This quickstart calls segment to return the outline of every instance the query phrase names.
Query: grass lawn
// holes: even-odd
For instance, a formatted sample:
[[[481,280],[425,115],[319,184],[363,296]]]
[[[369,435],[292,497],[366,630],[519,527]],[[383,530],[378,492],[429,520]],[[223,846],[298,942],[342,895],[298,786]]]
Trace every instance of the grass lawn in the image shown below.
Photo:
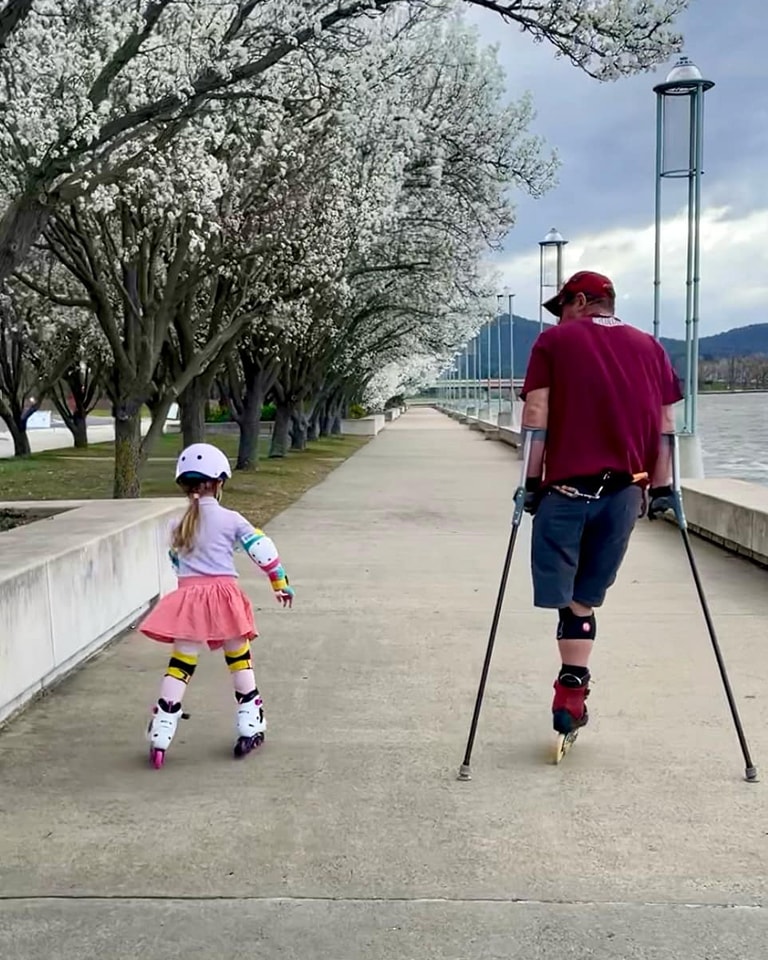
[[[223,504],[241,512],[256,524],[265,524],[325,477],[342,462],[368,442],[366,437],[343,436],[325,438],[311,443],[304,452],[290,453],[285,459],[261,460],[256,471],[234,471],[225,488]],[[88,450],[80,451],[69,448],[35,454],[28,458],[0,460],[0,500],[18,500],[94,499],[110,498],[112,493],[113,443],[93,444]],[[146,497],[181,496],[174,481],[175,461],[182,448],[181,436],[177,434],[160,437],[142,471],[142,495]],[[217,435],[213,440],[234,462],[237,446],[237,436]]]

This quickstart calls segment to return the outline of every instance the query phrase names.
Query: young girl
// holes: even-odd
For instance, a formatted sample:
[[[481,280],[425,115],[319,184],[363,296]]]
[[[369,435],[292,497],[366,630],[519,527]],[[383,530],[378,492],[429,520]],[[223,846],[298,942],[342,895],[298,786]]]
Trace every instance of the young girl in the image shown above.
[[[250,601],[238,586],[233,554],[239,545],[269,577],[278,602],[290,608],[294,595],[273,542],[238,513],[219,505],[224,482],[231,477],[229,462],[221,450],[203,442],[184,449],[176,463],[176,480],[189,499],[189,505],[181,520],[172,522],[169,555],[178,575],[178,589],[162,598],[140,625],[140,631],[152,639],[174,646],[147,732],[152,766],[160,768],[177,729],[185,689],[195,670],[200,648],[206,644],[211,650],[222,649],[233,680],[237,707],[235,756],[241,757],[263,741],[266,724],[251,662],[250,641],[258,635]]]

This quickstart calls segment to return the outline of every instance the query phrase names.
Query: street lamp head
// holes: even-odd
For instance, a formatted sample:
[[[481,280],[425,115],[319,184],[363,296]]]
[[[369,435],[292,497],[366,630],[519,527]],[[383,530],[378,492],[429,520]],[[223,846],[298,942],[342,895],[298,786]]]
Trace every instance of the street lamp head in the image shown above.
[[[547,247],[551,246],[558,247],[565,246],[568,242],[562,236],[557,229],[553,227],[547,234],[544,239],[545,240],[539,242],[541,247]]]
[[[678,61],[668,74],[666,80],[653,88],[655,92],[663,96],[686,96],[698,89],[705,91],[715,86],[714,82],[704,79],[698,67],[687,56],[681,56]]]
[[[704,79],[698,67],[689,58],[682,56],[668,74],[666,80],[654,87],[657,100],[657,178],[690,178],[696,171],[701,172],[701,148],[700,144],[703,122],[704,94],[716,84],[711,81]]]

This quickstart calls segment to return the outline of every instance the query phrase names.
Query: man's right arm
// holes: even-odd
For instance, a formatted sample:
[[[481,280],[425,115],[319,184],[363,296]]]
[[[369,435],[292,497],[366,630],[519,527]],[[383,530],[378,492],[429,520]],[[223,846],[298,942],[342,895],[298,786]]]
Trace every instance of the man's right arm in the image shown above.
[[[671,437],[675,432],[675,413],[673,405],[667,405],[662,408],[661,423],[661,429],[658,454],[655,468],[650,483],[651,489],[671,487],[673,481],[672,458],[672,441]]]
[[[648,510],[648,519],[652,520],[670,510],[676,509],[673,487],[673,446],[676,427],[674,404],[682,399],[679,381],[666,351],[659,345],[662,355],[662,374],[661,394],[662,404],[659,443],[656,464],[650,479]]]
[[[549,411],[549,388],[545,387],[530,391],[527,395],[522,416],[522,424],[523,434],[529,431],[533,433],[530,444],[530,455],[526,479],[540,482],[543,474],[546,432],[547,428]]]
[[[525,402],[522,417],[523,442],[529,441],[529,461],[525,483],[527,495],[526,509],[532,513],[537,509],[545,466],[546,434],[549,416],[549,399],[551,379],[551,370],[549,353],[540,336],[533,346],[521,395]],[[529,440],[526,434],[531,435]]]

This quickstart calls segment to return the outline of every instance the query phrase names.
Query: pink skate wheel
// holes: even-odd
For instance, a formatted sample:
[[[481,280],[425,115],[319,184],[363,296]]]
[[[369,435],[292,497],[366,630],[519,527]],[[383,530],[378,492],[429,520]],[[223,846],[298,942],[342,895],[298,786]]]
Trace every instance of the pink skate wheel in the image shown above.
[[[155,770],[156,769],[160,769],[163,765],[164,761],[165,751],[160,749],[151,748],[150,753],[150,760]]]

